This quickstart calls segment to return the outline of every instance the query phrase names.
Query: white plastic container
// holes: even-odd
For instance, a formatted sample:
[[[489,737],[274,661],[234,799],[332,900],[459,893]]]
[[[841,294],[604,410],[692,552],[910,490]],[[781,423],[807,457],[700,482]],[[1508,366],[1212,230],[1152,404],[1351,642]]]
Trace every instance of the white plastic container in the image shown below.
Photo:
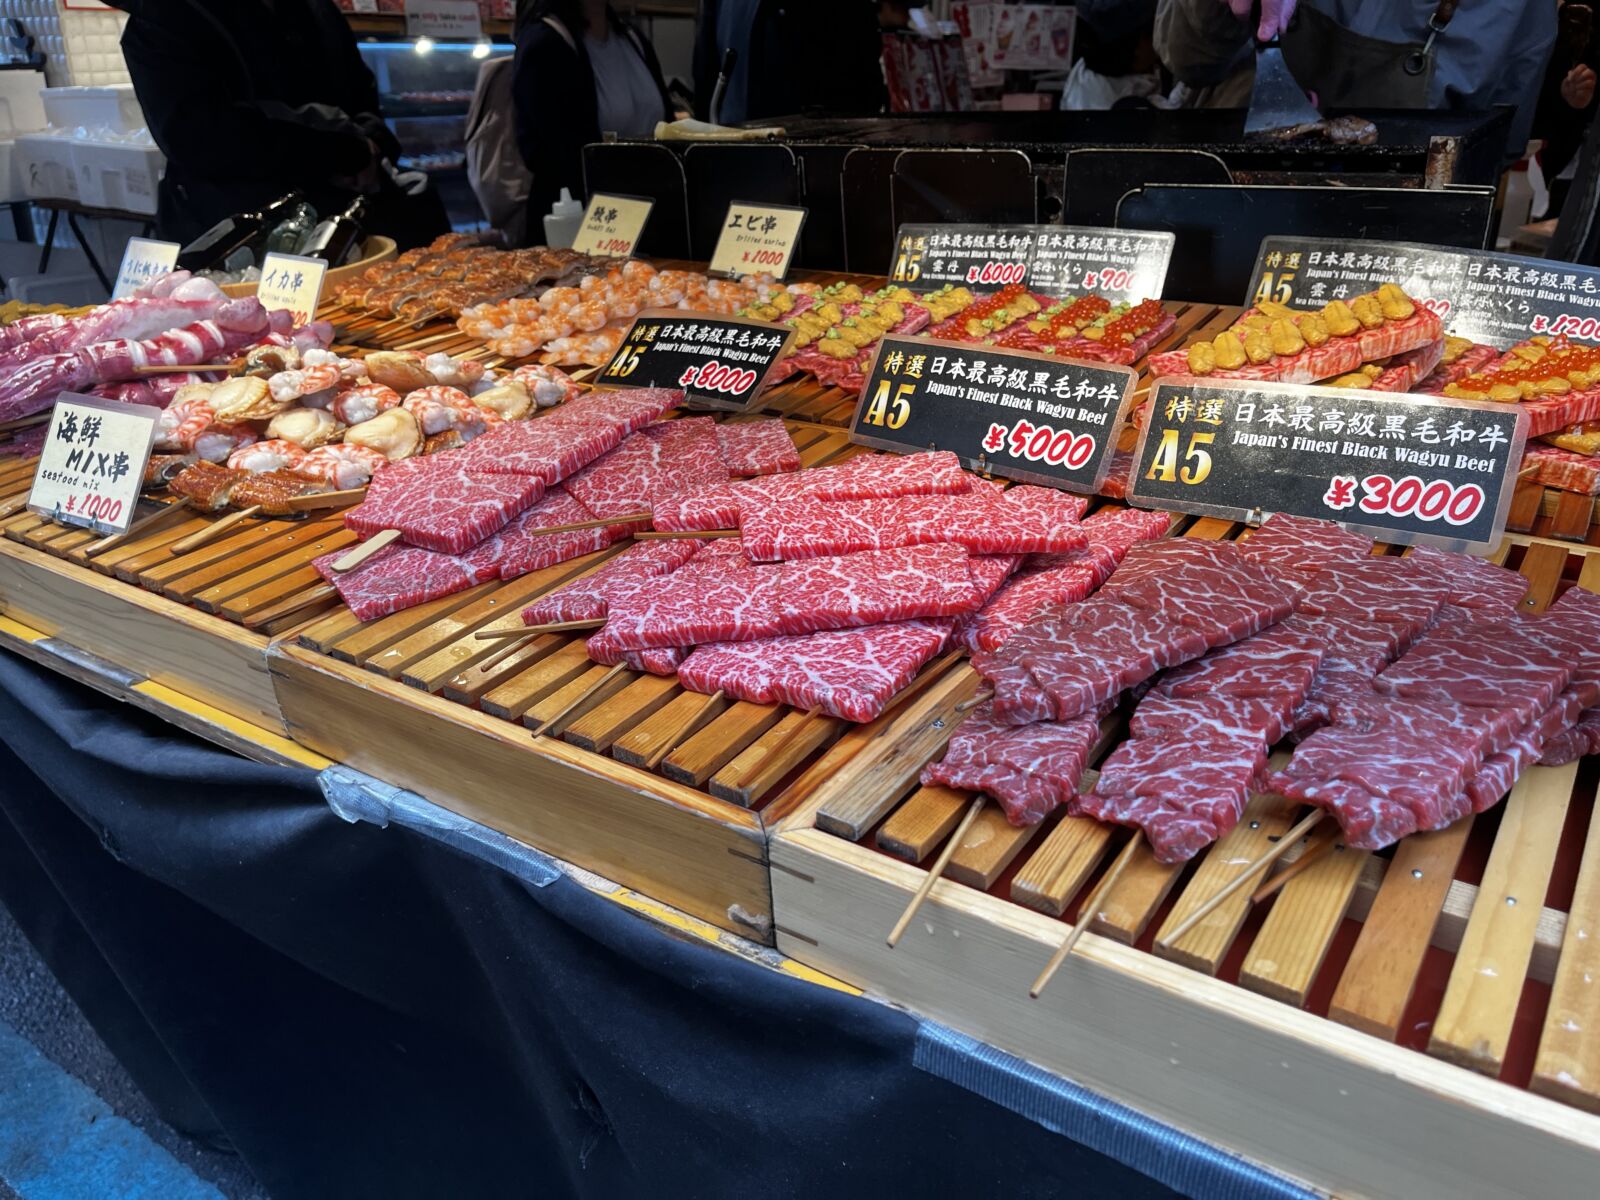
[[[152,216],[157,212],[157,190],[165,163],[164,157],[156,147],[143,142],[115,143],[75,140],[71,144],[79,201],[86,206],[127,211]]]
[[[128,134],[145,127],[146,122],[131,85],[118,86],[46,88],[42,94],[43,105],[50,127],[67,130],[81,128],[92,132],[105,131],[118,134]]]
[[[48,123],[41,96],[44,85],[43,71],[16,69],[0,70],[0,136],[7,137],[42,130]]]
[[[21,158],[17,153],[14,139],[5,138],[0,140],[0,204],[28,200]]]
[[[562,187],[560,198],[553,204],[552,211],[543,218],[546,245],[553,249],[570,248],[580,228],[585,209],[583,204],[571,196],[568,188]]]
[[[79,200],[79,192],[72,140],[46,133],[24,135],[16,139],[15,150],[26,196],[31,199],[50,199]]]

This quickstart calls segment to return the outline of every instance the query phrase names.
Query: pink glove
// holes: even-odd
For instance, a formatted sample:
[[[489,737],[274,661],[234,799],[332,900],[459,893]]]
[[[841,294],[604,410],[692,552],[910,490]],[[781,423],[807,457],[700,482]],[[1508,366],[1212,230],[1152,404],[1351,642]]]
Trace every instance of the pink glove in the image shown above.
[[[1297,0],[1261,0],[1261,18],[1256,34],[1257,39],[1264,42],[1272,40],[1286,30],[1296,7]],[[1223,0],[1238,19],[1245,21],[1250,18],[1254,0]]]

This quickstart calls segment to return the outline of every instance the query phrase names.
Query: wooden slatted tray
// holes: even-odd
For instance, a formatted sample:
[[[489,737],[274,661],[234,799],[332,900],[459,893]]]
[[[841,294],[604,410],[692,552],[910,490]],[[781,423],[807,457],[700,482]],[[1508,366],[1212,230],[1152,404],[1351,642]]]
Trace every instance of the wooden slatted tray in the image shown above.
[[[1600,1156],[1600,969],[1589,935],[1600,930],[1600,822],[1591,823],[1600,758],[1565,768],[1535,768],[1499,807],[1443,832],[1412,837],[1381,855],[1342,848],[1327,828],[1310,839],[1334,841],[1258,906],[1243,889],[1167,950],[1154,944],[1290,828],[1297,810],[1279,797],[1256,797],[1236,830],[1184,868],[1164,867],[1141,847],[1066,965],[1037,1001],[1028,988],[1129,836],[1127,831],[1059,814],[1033,829],[1015,829],[989,804],[967,834],[897,949],[884,939],[971,802],[971,793],[917,785],[921,766],[940,753],[979,677],[963,664],[853,754],[804,780],[770,848],[779,948],[803,961],[986,1039],[1249,1156],[1343,1195],[1590,1195]],[[1508,537],[1498,556],[1529,578],[1528,611],[1543,610],[1565,584],[1600,590],[1600,552],[1537,537]],[[1237,537],[1239,526],[1201,518],[1183,536]],[[1282,871],[1307,850],[1287,853]]]
[[[766,834],[800,793],[790,783],[801,768],[819,769],[869,735],[835,719],[771,705],[714,700],[681,689],[675,680],[595,666],[587,658],[582,634],[549,634],[503,658],[500,643],[477,640],[477,633],[519,627],[519,611],[539,595],[604,562],[616,548],[504,584],[489,584],[362,625],[337,605],[284,640],[272,657],[280,700],[294,736],[316,751],[423,793],[441,804],[673,903],[727,929],[770,942],[770,900],[765,881]],[[567,807],[573,797],[552,784],[533,801],[509,801],[485,772],[484,756],[544,779],[552,750],[562,762],[609,780],[619,794],[643,791],[685,819],[680,826],[702,856],[696,875],[719,886],[695,890],[651,861],[651,825],[620,821],[598,840]],[[856,398],[801,378],[774,392],[772,406],[783,413],[806,466],[826,465],[858,452],[843,432]],[[1183,306],[1172,342],[1218,313],[1214,306]],[[927,668],[913,688],[935,687],[948,659]],[[557,717],[559,745],[542,732]],[[411,752],[426,730],[429,754]]]
[[[277,690],[292,736],[320,754],[343,761],[729,929],[765,942],[772,940],[765,846],[767,825],[783,809],[773,803],[781,784],[812,754],[841,735],[846,723],[770,705],[715,700],[684,691],[675,680],[596,666],[587,658],[582,634],[546,634],[503,658],[504,643],[477,640],[478,632],[520,628],[520,610],[541,595],[603,564],[620,546],[504,583],[493,583],[363,624],[339,605],[282,638],[271,655]],[[837,429],[791,420],[789,426],[806,466],[825,465],[857,452]],[[554,736],[534,736],[555,718]]]
[[[85,553],[99,539],[94,533],[57,526],[24,510],[0,521],[0,612],[38,631],[107,662],[271,732],[282,734],[285,728],[266,663],[267,631],[252,631],[145,587],[137,579],[113,576],[113,570],[141,551],[153,554],[155,545],[170,560],[164,546],[204,526],[201,517],[176,523],[147,538],[135,538],[119,549],[90,560]],[[37,459],[0,460],[0,505],[20,504],[30,489]],[[311,527],[299,527],[292,536],[304,538]]]

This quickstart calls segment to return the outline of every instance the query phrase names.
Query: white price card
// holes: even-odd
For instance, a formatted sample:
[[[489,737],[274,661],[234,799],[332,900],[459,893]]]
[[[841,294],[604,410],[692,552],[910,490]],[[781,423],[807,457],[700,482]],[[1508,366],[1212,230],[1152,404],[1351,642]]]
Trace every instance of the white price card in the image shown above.
[[[180,244],[135,237],[129,240],[112,295],[113,300],[124,299],[155,279],[172,271],[176,265],[181,248]]]
[[[633,254],[654,206],[654,199],[612,194],[596,193],[591,199],[572,248],[579,253],[598,255],[629,256]]]
[[[804,207],[766,206],[736,200],[729,207],[710,265],[710,271],[736,275],[768,274],[780,280],[785,277],[798,243],[808,210]]]
[[[133,521],[161,410],[150,406],[132,405],[65,392],[56,403],[28,501],[28,509],[60,523],[87,527],[109,535],[124,533]]]
[[[319,306],[328,266],[326,260],[270,252],[263,261],[261,278],[258,285],[258,298],[267,311],[288,310],[293,314],[295,327],[299,327],[312,320]]]
[[[377,0],[353,0],[352,11],[358,14],[374,14],[379,11]]]
[[[481,14],[476,0],[405,0],[404,9],[407,35],[414,38],[425,37],[444,40],[479,40],[482,36]]]

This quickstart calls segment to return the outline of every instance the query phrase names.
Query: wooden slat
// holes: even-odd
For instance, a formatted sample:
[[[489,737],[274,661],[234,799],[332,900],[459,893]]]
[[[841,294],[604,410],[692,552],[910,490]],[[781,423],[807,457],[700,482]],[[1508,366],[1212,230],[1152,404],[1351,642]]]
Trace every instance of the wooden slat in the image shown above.
[[[1183,866],[1166,865],[1156,860],[1150,845],[1146,842],[1138,848],[1110,896],[1102,898],[1092,929],[1097,933],[1129,945],[1137,942],[1184,871]]]
[[[1009,895],[1018,903],[1058,917],[1065,912],[1069,901],[1077,894],[1103,856],[1112,836],[1111,826],[1089,818],[1068,816],[1062,819],[1013,879]],[[1121,891],[1126,871],[1113,891]]]
[[[485,629],[508,629],[520,627],[520,610],[546,588],[544,580],[525,577],[511,583],[490,587],[472,602],[452,609],[424,626],[364,657],[363,666],[426,691],[433,691],[442,679],[505,648],[504,642],[478,640],[474,634]]]
[[[224,602],[309,564],[314,557],[337,550],[358,540],[355,534],[344,529],[338,520],[322,520],[265,540],[246,551],[237,553],[174,579],[161,590],[171,598],[190,601],[205,611],[219,611]]]
[[[277,539],[271,552],[256,559],[257,565],[234,573],[191,595],[189,600],[203,611],[220,612],[229,610],[242,615],[282,599],[287,593],[283,588],[270,586],[291,575],[307,578],[315,585],[323,582],[310,563],[317,557],[343,548],[357,541],[357,535],[334,524],[318,534],[310,528],[305,531],[313,540],[287,543]],[[310,577],[302,574],[310,570]]]
[[[811,755],[837,737],[850,723],[820,714],[812,718],[802,712],[791,712],[769,731],[746,748],[726,766],[711,777],[708,787],[713,796],[746,807],[752,807]]]
[[[479,663],[453,676],[444,682],[438,693],[446,699],[471,706],[479,705],[487,695],[569,642],[567,638],[557,634],[544,635],[525,645],[511,655],[496,662]]]
[[[675,676],[663,677],[644,673],[621,690],[568,725],[562,736],[570,743],[597,753],[606,754],[616,739],[668,703],[679,690]]]
[[[297,637],[297,643],[307,649],[322,653],[328,653],[334,644],[358,630],[363,623],[348,609],[341,607],[302,631]]]
[[[487,714],[517,721],[537,701],[551,692],[566,685],[590,668],[591,664],[582,640],[569,640],[565,644],[510,680],[483,696],[482,707]]]
[[[1429,1052],[1488,1075],[1500,1073],[1536,937],[1536,931],[1577,769],[1576,764],[1564,768],[1533,768],[1511,792],[1505,810],[1429,1044]]]
[[[1242,965],[1239,978],[1242,985],[1298,1007],[1303,1006],[1354,895],[1368,852],[1350,849],[1341,842],[1334,849],[1282,886]]]
[[[1334,1020],[1388,1040],[1395,1040],[1419,971],[1452,885],[1454,873],[1474,821],[1469,817],[1444,830],[1410,835],[1398,843],[1330,1004],[1329,1016]]]
[[[758,705],[745,702],[736,702],[700,730],[683,741],[662,761],[661,767],[664,774],[678,782],[700,786],[759,737],[775,726],[786,711],[781,705]]]
[[[388,649],[370,661],[368,665],[417,688],[432,692],[439,691],[449,680],[504,649],[504,643],[478,640],[476,633],[514,629],[522,625],[520,611],[541,595],[588,571],[591,556],[580,559],[537,571],[499,587],[474,604],[458,610]]]
[[[706,696],[686,691],[671,700],[662,708],[614,741],[611,752],[619,761],[637,766],[645,766],[668,744],[677,744],[696,730],[685,730],[685,723],[698,716],[696,728],[700,728],[726,710],[731,702],[720,698],[708,706]]]
[[[1600,553],[1591,552],[1584,556],[1583,562],[1576,585],[1590,591],[1600,592]]]
[[[1570,907],[1559,964],[1552,988],[1530,1087],[1533,1091],[1600,1114],[1600,803],[1592,809],[1584,852]]]
[[[1238,876],[1290,828],[1295,806],[1278,797],[1257,795],[1249,803],[1238,825],[1207,852],[1158,933],[1156,953],[1212,975],[1232,944],[1249,911],[1252,886],[1242,887],[1170,948],[1161,946],[1159,940]]]
[[[259,584],[228,600],[219,611],[228,619],[242,623],[258,613],[281,612],[284,604],[292,604],[297,599],[325,591],[327,585],[315,568],[308,565],[272,580]]]
[[[451,613],[475,603],[492,592],[498,585],[494,583],[486,583],[449,596],[424,603],[388,616],[366,622],[357,630],[335,643],[331,649],[332,656],[339,660],[362,666],[385,649]]]
[[[559,717],[561,728],[566,728],[575,720],[629,685],[638,676],[626,671],[612,673],[612,668],[593,665],[563,687],[535,702],[522,716],[523,723],[534,730]],[[581,699],[582,704],[573,705]]]
[[[924,786],[919,788],[880,827],[876,839],[878,847],[910,863],[919,863],[951,833],[962,818],[971,800],[970,793],[941,786]]]
[[[1565,491],[1559,493],[1549,529],[1549,536],[1583,543],[1589,534],[1595,502],[1594,497]]]
[[[167,524],[128,540],[89,561],[90,568],[100,574],[113,575],[117,567],[138,559],[153,564],[157,562],[172,564],[174,560],[166,548],[173,541],[201,531],[209,526],[210,519],[199,516],[186,516],[171,524]],[[124,581],[140,582],[136,578]]]
[[[1568,548],[1542,543],[1527,546],[1520,571],[1529,581],[1529,590],[1519,607],[1523,612],[1542,612],[1553,601],[1568,558]]]
[[[1012,826],[998,805],[989,802],[980,813],[957,848],[946,869],[946,876],[960,883],[986,891],[1020,852],[1038,833],[1039,825]]]
[[[1527,532],[1532,529],[1539,514],[1540,506],[1544,493],[1542,486],[1530,481],[1521,481],[1515,485],[1512,503],[1509,510],[1506,527],[1517,532]]]
[[[940,751],[959,722],[955,706],[977,693],[982,678],[968,667],[956,667],[896,714],[882,735],[875,739],[816,794],[820,805],[815,819],[818,828],[853,841],[858,840],[889,811],[909,788],[924,765]]]

